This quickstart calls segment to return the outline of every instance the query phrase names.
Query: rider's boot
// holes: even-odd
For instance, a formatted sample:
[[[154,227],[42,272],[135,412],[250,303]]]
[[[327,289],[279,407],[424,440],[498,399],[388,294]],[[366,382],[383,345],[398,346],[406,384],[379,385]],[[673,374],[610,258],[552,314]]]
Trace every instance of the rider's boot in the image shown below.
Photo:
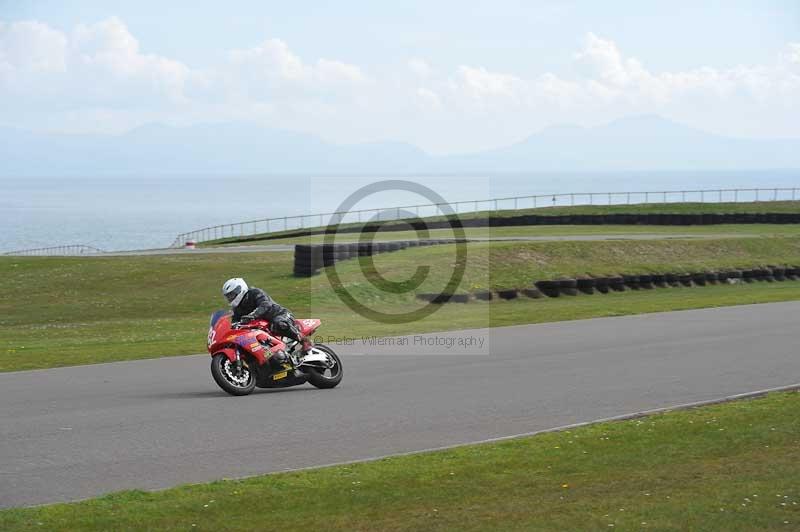
[[[301,349],[303,353],[307,353],[312,349],[313,345],[312,341],[306,336],[301,336],[300,339],[301,345]]]
[[[275,371],[281,371],[289,368],[285,367],[292,364],[284,350],[280,350],[275,352],[270,356],[269,361],[271,368]]]

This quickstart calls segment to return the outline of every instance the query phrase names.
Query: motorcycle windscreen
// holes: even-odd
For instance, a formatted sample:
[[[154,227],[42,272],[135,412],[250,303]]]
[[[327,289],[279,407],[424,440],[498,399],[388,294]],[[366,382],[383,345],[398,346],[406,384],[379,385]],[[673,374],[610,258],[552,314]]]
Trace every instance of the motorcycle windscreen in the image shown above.
[[[230,311],[222,310],[220,310],[213,313],[210,320],[210,327],[214,327],[220,319],[230,314]]]

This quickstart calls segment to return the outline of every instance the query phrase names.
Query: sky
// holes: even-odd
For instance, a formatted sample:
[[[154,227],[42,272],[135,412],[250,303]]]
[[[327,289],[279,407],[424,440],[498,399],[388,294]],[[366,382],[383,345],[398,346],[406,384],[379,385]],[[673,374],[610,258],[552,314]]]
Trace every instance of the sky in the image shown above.
[[[656,114],[709,132],[740,137],[800,137],[800,2],[789,0],[547,2],[534,0],[361,2],[261,1],[38,1],[0,0],[0,125],[40,131],[117,134],[151,122],[179,125],[248,120],[265,126],[313,133],[338,144],[393,140],[411,143],[437,155],[483,150],[514,143],[547,126],[566,123],[591,126],[629,115]]]

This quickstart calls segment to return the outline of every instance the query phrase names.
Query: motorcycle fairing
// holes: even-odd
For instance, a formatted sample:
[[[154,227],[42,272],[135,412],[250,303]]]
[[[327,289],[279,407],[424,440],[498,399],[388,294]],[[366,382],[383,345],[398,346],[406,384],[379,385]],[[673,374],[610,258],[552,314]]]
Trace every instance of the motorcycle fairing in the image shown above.
[[[303,335],[307,336],[314,333],[314,331],[321,325],[321,320],[317,319],[295,319],[295,323],[298,328]]]

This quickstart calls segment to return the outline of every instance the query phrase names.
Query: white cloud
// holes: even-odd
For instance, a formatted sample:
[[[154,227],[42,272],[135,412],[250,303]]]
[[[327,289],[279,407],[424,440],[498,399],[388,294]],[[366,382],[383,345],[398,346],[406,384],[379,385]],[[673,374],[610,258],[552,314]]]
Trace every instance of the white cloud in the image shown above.
[[[628,55],[611,39],[590,33],[570,64],[561,65],[558,70],[525,76],[484,64],[464,63],[442,72],[420,57],[378,67],[372,72],[336,57],[301,57],[283,40],[271,38],[249,48],[221,51],[219,63],[192,67],[163,55],[143,52],[137,39],[120,19],[112,18],[63,31],[36,21],[0,23],[0,98],[4,103],[4,123],[44,124],[59,129],[102,129],[158,119],[181,123],[196,121],[256,119],[276,126],[304,129],[343,141],[396,137],[413,142],[452,142],[450,149],[471,149],[510,142],[552,122],[594,123],[632,113],[658,113],[716,131],[763,134],[773,130],[800,135],[800,42],[788,43],[771,62],[722,68],[707,65],[665,72],[651,68],[645,59]],[[431,117],[432,123],[421,122],[413,113],[420,110],[423,118]],[[498,126],[491,132],[485,125],[490,121]],[[55,117],[64,117],[60,128]]]
[[[317,61],[315,71],[316,77],[323,83],[349,83],[354,84],[366,82],[368,78],[359,67],[354,65],[335,60],[321,59]]]
[[[787,50],[783,56],[786,62],[792,65],[800,66],[800,43],[789,43],[787,46]]]
[[[173,103],[184,100],[183,90],[190,74],[188,67],[179,62],[155,55],[140,53],[138,42],[119,19],[113,18],[92,25],[79,25],[70,35],[36,22],[19,22],[0,26],[0,92],[4,89],[16,100],[33,101],[39,106],[43,100],[50,100],[61,109],[68,106],[89,107],[95,105],[133,107],[143,104],[152,105],[160,99]]]
[[[443,106],[440,96],[433,91],[427,88],[422,87],[415,90],[415,94],[417,102],[423,109],[434,110],[440,110]]]
[[[26,72],[60,72],[66,70],[67,38],[60,32],[53,30],[46,25],[35,21],[24,21],[7,24],[0,23],[0,64],[3,68],[21,73]]]
[[[482,67],[472,67],[463,65],[458,68],[459,75],[462,85],[469,95],[475,98],[497,97],[504,98],[517,98],[525,88],[525,82],[521,79],[512,75],[492,72]]]
[[[476,108],[495,112],[498,107],[538,109],[555,104],[561,109],[590,110],[600,105],[628,106],[630,112],[656,112],[672,105],[701,97],[746,100],[755,103],[766,103],[771,97],[791,95],[800,101],[800,73],[791,72],[795,66],[800,67],[800,44],[791,43],[776,65],[742,65],[726,69],[703,67],[674,72],[653,72],[637,59],[625,56],[613,41],[588,33],[583,49],[574,56],[579,75],[572,79],[548,73],[533,79],[524,79],[512,74],[492,71],[482,66],[459,66],[454,77],[440,82],[450,88],[450,97],[445,102],[452,102],[454,107],[463,107],[465,101],[472,100],[480,101]]]
[[[677,102],[681,98],[694,94],[706,94],[712,97],[733,98],[743,96],[762,102],[779,92],[787,90],[796,91],[800,97],[800,78],[788,72],[779,62],[773,65],[741,65],[723,70],[712,67],[702,67],[676,72],[651,72],[637,59],[624,57],[614,42],[600,38],[590,33],[587,37],[584,50],[576,55],[576,61],[588,71],[588,80],[600,84],[601,90],[610,91],[618,99],[636,102],[649,102],[655,104],[665,104]],[[791,43],[785,56],[789,63],[800,56],[800,47]]]
[[[234,70],[225,74],[234,83],[243,82],[249,84],[248,91],[252,94],[258,93],[267,88],[275,88],[288,85],[296,90],[300,86],[306,89],[324,89],[333,85],[364,83],[369,79],[358,66],[340,61],[322,58],[311,64],[305,63],[300,57],[293,53],[284,41],[277,39],[270,39],[255,47],[242,50],[235,50],[230,53],[230,63]]]
[[[312,74],[309,68],[303,63],[299,57],[292,53],[286,43],[278,39],[269,39],[260,45],[246,50],[235,50],[231,52],[231,61],[234,65],[245,68],[252,68],[257,76],[266,79],[295,82],[309,80]]]
[[[413,58],[408,61],[407,65],[410,71],[415,75],[421,78],[426,78],[432,74],[432,69],[428,63],[425,60],[417,58]]]

